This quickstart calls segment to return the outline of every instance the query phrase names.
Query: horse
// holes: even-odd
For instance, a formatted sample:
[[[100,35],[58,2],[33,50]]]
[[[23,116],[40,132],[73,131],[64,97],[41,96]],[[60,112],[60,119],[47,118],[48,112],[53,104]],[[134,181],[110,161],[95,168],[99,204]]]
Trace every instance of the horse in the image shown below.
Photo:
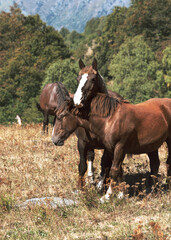
[[[100,173],[98,182],[97,187],[101,191],[106,180],[109,176],[109,171],[111,164],[112,160],[107,152],[104,147],[104,146],[97,136],[91,132],[83,128],[77,128],[75,132],[76,135],[78,139],[77,146],[79,152],[80,158],[79,169],[79,173],[78,188],[81,189],[84,185],[84,177],[85,173],[87,170],[87,165],[86,161],[88,157],[88,175],[89,181],[90,183],[94,183],[93,163],[94,157],[94,149],[104,149],[104,152],[102,156],[101,163],[101,171]],[[110,96],[115,98],[119,100],[123,100],[123,97],[117,93],[109,90],[108,93]],[[63,142],[58,142],[56,145],[64,144],[64,141],[60,140]]]
[[[61,94],[69,97],[69,93],[61,82],[56,82],[54,83],[50,83],[45,85],[41,93],[39,103],[37,103],[37,106],[38,110],[42,112],[44,117],[43,122],[43,131],[45,134],[45,130],[48,134],[48,127],[49,119],[49,115],[51,115],[55,117],[55,109],[59,107],[62,102],[63,104],[63,98],[59,97]]]
[[[97,64],[97,60],[94,58],[91,66],[85,66],[85,65],[81,58],[79,61],[80,72],[77,78],[78,83],[79,83],[76,91],[74,95],[74,103],[78,108],[82,108],[83,111],[87,111],[89,108],[92,98],[98,94],[96,93],[105,93],[106,95],[107,91],[110,96],[109,91],[110,90],[107,90],[106,86],[102,77],[98,70]],[[156,150],[156,163],[158,160],[158,155],[157,151],[159,150]],[[127,157],[130,158],[132,154],[127,154]],[[120,95],[119,100],[124,99]],[[113,97],[115,98],[114,94]]]
[[[86,148],[91,149],[92,161],[89,161],[89,169],[92,169],[88,173],[89,178],[92,179],[89,181],[93,182],[93,176],[92,178],[93,173],[93,167],[92,165],[94,157],[94,149],[104,149],[103,145],[99,140],[97,142],[97,136],[93,135],[93,133],[89,132],[88,134],[87,130],[80,129],[78,134],[78,130],[76,130],[76,133],[77,137],[81,136],[82,135],[81,131],[84,131],[83,136],[80,140],[78,143],[78,148],[79,152],[82,157],[83,161],[81,161],[82,165],[82,175],[83,177],[85,173],[87,168],[86,163],[86,158],[83,153],[84,151],[86,154],[85,150]],[[111,160],[109,156],[105,150],[104,151],[104,153],[102,157],[101,164],[101,172],[99,177],[99,181],[97,185],[98,190],[102,189],[104,183],[108,175],[107,171],[104,169],[109,169],[111,164]],[[107,89],[103,79],[101,75],[99,73],[98,78],[99,76],[99,81],[97,85],[96,91],[99,92],[109,94],[109,96],[113,97],[119,100],[122,100],[123,98],[120,94],[114,91],[108,90]],[[89,68],[85,66],[82,60],[80,58],[79,63],[80,70],[81,69],[86,68],[89,73]],[[80,72],[78,77],[77,78],[78,87],[80,88],[80,85],[82,85],[81,80],[81,76],[82,72]],[[93,67],[97,66],[97,62],[96,59],[95,59],[92,65],[92,69],[94,68]],[[78,100],[77,99],[77,97],[75,93],[74,95],[74,101]],[[83,180],[81,177],[80,183],[81,185],[83,184]],[[91,89],[92,91],[95,89]],[[79,94],[77,90],[78,96]],[[83,140],[82,142],[81,140],[82,138]],[[80,150],[80,146],[81,144],[81,148]],[[85,133],[86,130],[86,135]]]
[[[158,152],[158,148],[166,141],[168,148],[168,157],[166,162],[167,172],[167,176],[171,177],[171,99],[165,98],[154,98],[139,104],[132,104],[127,101],[115,99],[105,94],[97,94],[92,100],[87,113],[87,117],[82,118],[82,114],[80,110],[74,106],[73,99],[71,99],[65,102],[56,113],[56,117],[61,124],[55,122],[53,130],[52,140],[54,144],[58,144],[59,140],[65,141],[78,127],[82,127],[89,131],[93,132],[100,139],[108,154],[112,159],[109,175],[111,179],[109,187],[105,195],[100,201],[108,200],[113,192],[112,190],[114,181],[118,180],[120,182],[122,178],[123,171],[122,170],[122,164],[126,153],[133,154],[138,154],[147,153],[150,160],[150,166],[151,170],[150,175],[157,175],[160,163]]]
[[[79,152],[80,160],[78,168],[79,170],[78,188],[81,189],[85,184],[84,177],[85,173],[87,170],[87,159],[88,161],[88,177],[90,181],[90,183],[94,183],[93,168],[94,153],[94,149],[103,149],[102,145],[94,134],[88,131],[83,128],[78,128],[75,132],[76,135],[78,139],[77,143],[77,147]],[[67,91],[67,90],[64,85],[60,82],[55,82],[57,83],[50,83],[46,85],[44,87],[40,96],[40,104],[36,104],[38,105],[38,109],[42,111],[44,116],[43,126],[43,130],[45,133],[45,128],[48,124],[48,115],[50,115],[54,116],[54,122],[55,120],[55,116],[56,112],[68,97],[73,97],[73,95]],[[107,154],[104,150],[104,153],[102,157],[102,167],[104,161],[107,165],[109,161],[104,159],[108,159]],[[115,92],[109,91],[109,94],[119,99],[123,99],[120,95]],[[102,168],[100,176],[100,179],[103,179],[105,173],[103,167]],[[105,180],[100,180],[99,183],[98,188],[101,189],[103,184],[101,183]],[[57,145],[62,147],[64,143],[62,141]],[[58,122],[58,120],[55,121]],[[48,132],[48,127],[47,130]]]

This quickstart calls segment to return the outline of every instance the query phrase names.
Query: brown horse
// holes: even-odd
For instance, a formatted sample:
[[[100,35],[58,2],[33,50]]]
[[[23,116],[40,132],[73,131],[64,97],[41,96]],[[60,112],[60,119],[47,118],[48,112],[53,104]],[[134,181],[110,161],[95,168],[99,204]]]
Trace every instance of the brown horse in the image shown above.
[[[97,94],[92,100],[87,115],[87,119],[80,118],[74,114],[79,111],[73,107],[72,99],[65,103],[56,114],[59,122],[60,120],[60,125],[55,123],[52,138],[53,143],[57,143],[61,139],[63,141],[69,137],[71,133],[77,129],[77,127],[82,127],[96,134],[110,156],[113,157],[110,172],[110,176],[114,181],[119,178],[120,181],[122,174],[122,163],[126,153],[136,154],[147,153],[149,157],[150,161],[151,175],[157,175],[160,163],[158,155],[158,149],[165,140],[168,146],[167,171],[167,175],[171,177],[171,99],[165,98],[161,99],[157,98],[151,99],[145,102],[136,105],[128,103],[123,100],[120,101],[105,94]],[[108,200],[112,192],[112,186],[113,182],[111,181],[109,188],[104,198]]]
[[[94,96],[98,93],[103,93],[108,94],[108,92],[106,86],[102,77],[98,71],[97,68],[97,61],[95,58],[93,61],[92,66],[85,66],[85,65],[81,59],[79,61],[80,71],[77,80],[79,84],[77,88],[77,90],[74,95],[74,102],[76,106],[83,107],[88,106],[93,96]]]
[[[61,82],[56,82],[54,83],[50,83],[46,85],[45,86],[42,91],[40,97],[40,101],[39,105],[37,102],[37,106],[38,110],[42,112],[44,117],[43,124],[43,131],[44,133],[46,129],[47,133],[48,131],[49,115],[55,116],[55,110],[63,103],[63,99],[65,99],[67,95],[69,98],[69,93]],[[60,96],[62,96],[63,94],[64,98]]]
[[[83,167],[79,168],[83,170],[82,175],[83,177],[87,169],[85,153],[88,152],[84,150],[87,149],[91,149],[91,153],[89,150],[89,159],[94,159],[94,149],[104,149],[102,142],[97,138],[98,137],[91,132],[89,132],[83,128],[79,128],[79,131],[77,128],[76,133],[76,134],[79,140],[78,143],[78,148],[79,152],[82,157],[83,161],[80,161],[80,162],[82,166]],[[101,164],[101,172],[99,177],[99,181],[97,185],[98,189],[102,188],[106,178],[108,177],[108,173],[111,165],[112,159],[109,155],[105,149],[102,157]],[[87,85],[90,87],[91,91],[99,92],[109,94],[109,96],[113,97],[119,100],[123,100],[123,97],[119,94],[118,93],[113,91],[107,90],[106,86],[102,77],[99,73],[98,76],[98,84],[96,84],[97,88],[91,88],[91,82]],[[85,67],[85,66],[82,60],[80,58],[79,63],[80,69],[85,68],[91,75],[91,70],[89,70],[89,67]],[[77,79],[79,89],[81,84],[82,86],[82,78],[81,75],[79,75]],[[97,62],[98,61],[94,60],[91,69],[93,69],[93,65],[96,69],[97,67]],[[93,164],[93,160],[89,162],[89,169],[93,169],[92,162]],[[88,177],[92,176],[92,170],[88,172]],[[83,183],[83,179],[81,176],[80,185],[84,184]],[[73,100],[77,101],[77,96],[74,95],[75,99]],[[80,104],[81,107],[84,104]],[[81,110],[84,111],[84,108]],[[82,72],[79,73],[81,74]]]
[[[78,128],[75,132],[76,135],[78,139],[77,145],[80,157],[79,170],[79,174],[78,187],[81,188],[84,184],[84,177],[85,173],[87,170],[87,159],[88,161],[88,177],[90,180],[90,182],[93,182],[94,175],[93,171],[94,149],[104,149],[103,145],[101,144],[96,135],[88,131],[83,128]],[[38,108],[42,111],[44,116],[43,127],[43,131],[45,131],[45,129],[48,124],[48,115],[50,115],[55,116],[56,112],[64,102],[67,98],[68,99],[70,95],[72,98],[72,94],[68,92],[64,85],[60,82],[55,82],[57,83],[50,83],[48,84],[44,87],[40,96],[40,106],[38,103]],[[104,153],[102,157],[102,167],[101,172],[100,179],[102,179],[100,183],[99,184],[99,188],[101,188],[104,177],[105,172],[103,167],[103,163],[104,161],[106,165],[111,165],[111,161],[108,160],[108,156],[105,150]],[[115,92],[109,91],[110,95],[119,99],[123,99],[120,95]],[[58,146],[63,146],[64,142],[60,141],[59,143],[58,141]],[[56,120],[56,125],[58,121],[59,120]]]

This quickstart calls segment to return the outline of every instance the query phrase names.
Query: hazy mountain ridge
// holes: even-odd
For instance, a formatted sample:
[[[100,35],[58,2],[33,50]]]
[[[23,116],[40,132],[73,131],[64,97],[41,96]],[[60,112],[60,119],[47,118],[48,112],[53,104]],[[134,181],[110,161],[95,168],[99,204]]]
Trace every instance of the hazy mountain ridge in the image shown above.
[[[42,20],[48,24],[53,26],[58,30],[62,27],[68,28],[70,30],[75,30],[79,32],[83,32],[87,21],[88,21],[92,18],[99,17],[107,15],[111,13],[115,6],[129,6],[131,0],[67,0],[63,1],[59,0],[10,0],[3,1],[5,0],[0,0],[0,11],[5,10],[3,11],[8,11],[10,7],[15,1],[22,10],[24,14],[28,15],[33,14],[39,14]]]

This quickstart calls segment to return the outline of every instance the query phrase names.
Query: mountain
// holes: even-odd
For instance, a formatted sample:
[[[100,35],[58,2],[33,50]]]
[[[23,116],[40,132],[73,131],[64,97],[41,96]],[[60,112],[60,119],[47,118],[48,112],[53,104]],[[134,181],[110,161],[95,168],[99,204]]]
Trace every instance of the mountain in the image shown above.
[[[70,31],[75,30],[78,32],[83,32],[86,24],[90,19],[98,17],[105,16],[111,13],[115,6],[124,6],[128,7],[131,0],[62,0],[14,0],[0,0],[0,11],[9,11],[9,6],[13,5],[15,1],[22,10],[23,14],[28,15],[39,14],[42,20],[48,24],[59,30],[64,27],[70,30]]]

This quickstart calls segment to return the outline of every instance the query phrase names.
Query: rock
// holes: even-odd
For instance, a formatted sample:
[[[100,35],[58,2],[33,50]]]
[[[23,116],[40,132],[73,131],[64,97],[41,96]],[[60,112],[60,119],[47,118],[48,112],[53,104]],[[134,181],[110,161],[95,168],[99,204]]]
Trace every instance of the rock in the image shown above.
[[[62,207],[69,206],[78,205],[78,201],[76,201],[69,199],[57,197],[43,197],[41,198],[35,198],[29,199],[24,202],[20,204],[16,205],[16,207],[23,208],[25,208],[29,206],[45,206],[50,207],[54,209],[58,207]]]

